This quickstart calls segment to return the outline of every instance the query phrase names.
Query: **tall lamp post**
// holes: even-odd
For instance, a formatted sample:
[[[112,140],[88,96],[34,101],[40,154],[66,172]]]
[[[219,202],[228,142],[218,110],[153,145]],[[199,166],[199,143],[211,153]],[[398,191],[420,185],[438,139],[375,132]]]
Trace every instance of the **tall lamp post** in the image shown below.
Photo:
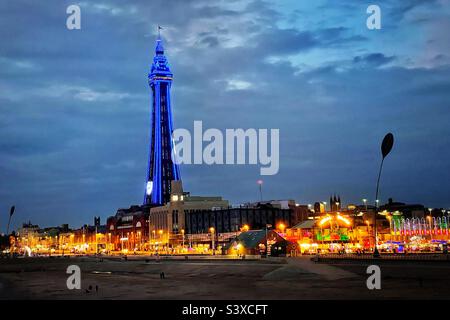
[[[263,201],[262,190],[263,180],[259,179],[261,180],[257,180],[257,184],[259,185],[260,201],[262,202]]]
[[[185,238],[184,240],[185,236],[185,230],[183,229],[181,229],[182,239],[182,250],[184,250],[184,244]]]
[[[392,216],[391,215],[387,215],[386,217],[389,223],[389,227],[390,239],[392,242],[392,222],[391,224],[392,220]]]
[[[427,216],[427,220],[429,221],[430,237],[430,240],[432,243],[433,239],[433,233],[432,235],[433,230],[432,223],[433,221],[431,213],[432,209],[430,207],[429,212],[430,210],[430,215]]]
[[[266,242],[265,240],[266,244],[266,248],[265,248],[266,250],[265,255],[267,259],[268,257],[268,228],[273,226],[271,224],[267,224],[266,222],[265,234]]]
[[[212,241],[212,253],[214,256],[215,246],[215,231],[214,227],[210,227],[209,232],[210,230]]]
[[[383,139],[381,146],[382,160],[380,166],[377,182],[375,199],[376,203],[376,206],[374,214],[374,235],[375,239],[374,248],[374,257],[379,257],[380,255],[377,246],[377,220],[376,222],[377,217],[379,200],[378,197],[380,180],[383,166],[384,160],[388,154],[389,154],[392,149],[394,142],[394,137],[392,133],[387,133]]]
[[[161,229],[159,230],[158,231],[158,235],[159,233],[158,240],[159,244],[160,242],[161,248],[162,249],[160,249],[162,253],[164,252],[162,252],[164,248],[163,235],[164,231]]]

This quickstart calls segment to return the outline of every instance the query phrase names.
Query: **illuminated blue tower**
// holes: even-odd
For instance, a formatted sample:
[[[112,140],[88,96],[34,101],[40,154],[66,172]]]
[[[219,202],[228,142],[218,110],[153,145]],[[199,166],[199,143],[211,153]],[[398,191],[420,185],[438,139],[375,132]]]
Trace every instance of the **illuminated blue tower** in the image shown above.
[[[178,166],[172,158],[172,151],[173,143],[172,136],[173,128],[171,104],[170,92],[173,76],[168,65],[168,62],[164,54],[164,50],[161,38],[159,35],[156,42],[155,55],[150,72],[148,76],[149,85],[151,89],[152,97],[151,120],[151,138],[147,177],[147,181],[145,193],[144,204],[151,204],[155,205],[167,203],[170,199],[171,180],[180,180],[180,175]]]

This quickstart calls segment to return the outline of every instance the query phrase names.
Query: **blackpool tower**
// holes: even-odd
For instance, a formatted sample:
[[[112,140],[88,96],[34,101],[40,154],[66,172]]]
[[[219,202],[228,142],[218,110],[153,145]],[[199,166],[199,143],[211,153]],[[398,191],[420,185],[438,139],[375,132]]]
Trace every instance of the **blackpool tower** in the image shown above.
[[[170,92],[173,76],[168,65],[168,61],[164,54],[163,44],[159,34],[156,43],[155,54],[148,79],[152,97],[151,112],[151,124],[150,145],[145,195],[143,204],[160,205],[167,203],[170,199],[171,180],[180,180],[180,175],[178,166],[172,157],[173,140],[172,137],[173,128],[171,99]]]

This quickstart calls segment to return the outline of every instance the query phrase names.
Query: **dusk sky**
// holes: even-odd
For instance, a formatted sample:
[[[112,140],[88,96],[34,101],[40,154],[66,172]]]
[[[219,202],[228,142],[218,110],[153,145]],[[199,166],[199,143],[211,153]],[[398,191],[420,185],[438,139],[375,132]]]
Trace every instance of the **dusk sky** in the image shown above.
[[[256,181],[262,178],[264,199],[294,199],[301,204],[328,201],[330,194],[339,194],[344,204],[361,202],[363,197],[373,202],[380,159],[380,142],[387,131],[395,135],[394,149],[385,161],[380,198],[383,203],[390,197],[398,201],[423,204],[427,207],[450,207],[450,1],[390,0],[386,1],[326,0],[233,1],[163,0],[131,1],[53,1],[0,1],[0,231],[4,232],[10,205],[16,205],[14,228],[29,220],[41,226],[68,224],[74,228],[93,221],[93,216],[101,216],[103,222],[119,208],[142,203],[145,188],[150,124],[150,92],[147,79],[153,57],[158,24],[163,27],[162,34],[167,57],[174,75],[172,98],[175,128],[193,129],[193,120],[202,120],[204,128],[280,128],[280,169],[277,175],[260,177],[259,165],[182,165],[181,172],[184,189],[195,195],[220,195],[234,204],[257,200],[259,196]],[[369,30],[366,26],[367,8],[371,3],[381,6],[382,30]],[[66,7],[77,3],[81,9],[81,30],[67,30]]]

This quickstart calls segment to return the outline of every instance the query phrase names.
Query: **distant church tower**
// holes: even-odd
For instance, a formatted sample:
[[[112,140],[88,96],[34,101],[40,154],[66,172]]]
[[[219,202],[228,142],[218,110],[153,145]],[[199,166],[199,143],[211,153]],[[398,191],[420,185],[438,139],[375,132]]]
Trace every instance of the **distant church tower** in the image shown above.
[[[340,211],[341,209],[341,204],[342,206],[341,200],[339,195],[337,198],[335,194],[334,197],[330,196],[330,205],[331,211]]]
[[[144,204],[164,204],[170,201],[171,181],[181,179],[178,166],[172,158],[172,152],[173,142],[172,137],[173,127],[170,91],[173,77],[164,54],[164,50],[161,38],[158,34],[153,62],[148,78],[152,96],[150,148],[149,155],[146,187],[144,200]]]

